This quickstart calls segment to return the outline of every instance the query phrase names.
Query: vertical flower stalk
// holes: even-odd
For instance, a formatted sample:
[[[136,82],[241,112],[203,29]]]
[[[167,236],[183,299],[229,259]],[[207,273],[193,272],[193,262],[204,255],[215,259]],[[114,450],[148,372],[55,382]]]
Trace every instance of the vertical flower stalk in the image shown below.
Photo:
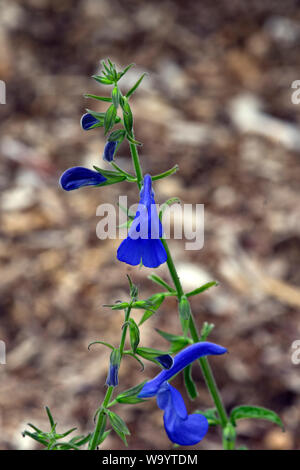
[[[221,396],[212,371],[208,361],[206,357],[200,357],[199,361],[204,378],[208,389],[218,412],[223,431],[223,433],[229,421]],[[176,291],[177,298],[179,303],[184,295],[184,293],[176,268],[167,243],[166,239],[162,238],[161,240],[167,255],[167,264],[171,278],[172,278]],[[131,155],[138,180],[138,174],[141,176],[142,172],[138,152],[136,144],[130,144]],[[200,338],[193,316],[191,309],[188,327],[193,341],[196,343],[200,341]],[[234,448],[234,442],[230,442],[230,446]]]

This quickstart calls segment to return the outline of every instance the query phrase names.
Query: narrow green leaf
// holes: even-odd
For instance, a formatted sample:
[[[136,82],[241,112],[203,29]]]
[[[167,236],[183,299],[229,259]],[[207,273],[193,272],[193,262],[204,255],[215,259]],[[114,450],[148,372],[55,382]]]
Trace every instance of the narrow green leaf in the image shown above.
[[[126,67],[125,68],[123,71],[118,73],[118,80],[120,80],[126,73],[129,69],[135,65],[133,62],[132,64],[130,64]]]
[[[112,85],[113,83],[113,81],[107,78],[100,76],[93,75],[92,78],[98,82],[104,85]]]
[[[127,132],[123,129],[119,129],[114,131],[109,135],[108,140],[109,141],[123,141],[125,137],[126,133]]]
[[[51,428],[55,427],[55,423],[52,415],[50,411],[49,407],[46,406],[45,408],[47,413]]]
[[[112,98],[108,97],[104,97],[92,94],[84,94],[85,99],[86,98],[90,98],[105,102],[112,102]]]
[[[164,211],[168,208],[166,207],[168,207],[174,204],[180,203],[181,202],[179,198],[178,197],[174,197],[167,200],[167,201],[163,203],[161,207],[159,213],[159,217],[161,221],[162,219]]]
[[[175,173],[176,173],[179,168],[180,167],[176,164],[175,166],[168,170],[164,172],[157,175],[155,175],[152,177],[152,181],[153,181],[157,180],[162,179]]]
[[[158,362],[154,359],[157,357],[162,355],[166,355],[169,353],[168,352],[151,348],[143,347],[138,347],[136,353],[137,354],[147,360],[157,363]]]
[[[147,309],[144,314],[142,318],[139,323],[139,327],[140,326],[152,316],[155,314],[163,302],[165,298],[165,295],[163,294],[156,294],[154,295],[148,299],[148,302],[151,302],[151,309]]]
[[[105,114],[104,121],[105,134],[112,128],[115,123],[115,119],[117,114],[117,111],[114,105],[112,104],[108,109]]]
[[[203,292],[211,287],[216,286],[218,286],[218,282],[214,281],[210,281],[212,282],[209,282],[200,287],[195,289],[196,290],[191,291],[186,294],[187,297],[193,296]]]
[[[75,427],[71,429],[62,434],[56,434],[56,439],[60,439],[65,437],[73,432],[78,428]]]
[[[142,75],[131,89],[126,93],[126,97],[128,98],[133,94],[140,84],[145,76],[146,75],[148,74],[144,73]]]
[[[126,130],[129,135],[132,135],[133,121],[133,117],[131,109],[128,102],[126,101],[124,101],[122,109],[123,109],[123,116],[124,126]]]
[[[130,432],[128,428],[122,418],[118,415],[110,410],[106,410],[109,420],[113,428],[118,435],[121,433],[125,435],[130,435]]]
[[[118,109],[120,97],[120,92],[118,86],[115,86],[112,91],[112,102],[116,110]]]
[[[185,295],[183,295],[180,300],[179,305],[179,315],[182,328],[184,335],[188,335],[187,334],[191,312],[190,304]]]
[[[133,397],[120,397],[122,398],[118,398],[115,400],[119,403],[130,404],[135,404],[144,402],[145,400],[141,398]]]
[[[135,139],[128,133],[126,135],[127,140],[131,143],[135,145],[142,146],[143,144]]]
[[[141,371],[143,372],[145,368],[145,367],[143,363],[140,358],[131,352],[133,351],[125,351],[122,353],[128,356],[132,357],[139,363],[141,367]]]
[[[137,396],[142,389],[144,385],[146,382],[146,380],[140,384],[122,392],[118,395],[116,399],[128,397],[133,397]]]
[[[90,343],[89,342],[88,348],[90,351],[90,347],[95,344],[100,344],[104,345],[113,350],[114,348],[114,346],[107,342],[101,341],[94,341]]]
[[[191,400],[194,400],[198,395],[197,388],[194,381],[192,377],[192,364],[189,364],[184,370],[184,380],[186,388],[186,389]]]
[[[129,330],[130,342],[133,353],[135,354],[139,343],[140,341],[140,334],[138,326],[133,318],[130,318],[129,321]]]
[[[148,276],[148,278],[157,284],[162,286],[166,288],[169,292],[176,292],[175,289],[174,289],[162,279],[162,278],[155,274],[152,274]]]
[[[82,436],[84,435],[78,436],[76,436],[69,441],[73,443],[75,444],[80,447],[80,446],[84,445],[90,441],[92,434],[93,433],[90,433],[86,436]]]
[[[46,439],[38,435],[39,434],[32,433],[28,431],[25,431],[22,433],[23,437],[27,437],[26,436],[30,437],[36,441],[42,444],[47,447],[49,443],[48,442]]]
[[[128,308],[129,304],[128,302],[119,302],[121,303],[113,304],[106,304],[102,305],[105,307],[109,307],[113,310],[123,310],[127,308]]]
[[[206,341],[207,338],[213,329],[214,328],[214,324],[210,324],[206,322],[204,322],[204,323],[201,330],[201,334],[200,341]]]
[[[106,430],[108,431],[104,431],[101,436],[100,436],[98,441],[97,443],[97,447],[101,445],[105,440],[108,436],[110,434],[111,430]]]
[[[42,433],[44,432],[32,424],[31,423],[27,423],[27,425],[31,427],[33,429],[38,433]]]
[[[243,406],[239,406],[234,408],[231,412],[230,419],[235,426],[237,420],[242,419],[250,418],[267,420],[276,424],[284,430],[284,426],[278,414],[271,410],[262,407],[245,405]]]

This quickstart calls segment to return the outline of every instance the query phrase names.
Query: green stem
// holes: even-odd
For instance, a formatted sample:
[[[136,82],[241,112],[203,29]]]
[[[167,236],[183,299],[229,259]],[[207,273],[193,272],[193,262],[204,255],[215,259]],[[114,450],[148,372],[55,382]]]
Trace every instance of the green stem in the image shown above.
[[[114,387],[110,386],[107,390],[100,410],[97,417],[97,421],[94,433],[93,434],[91,441],[90,440],[89,450],[95,450],[97,449],[97,445],[101,436],[101,435],[104,431],[105,423],[105,411],[104,411],[108,404],[112,395]]]
[[[161,239],[163,245],[166,251],[167,255],[167,263],[170,274],[173,281],[176,289],[177,295],[179,302],[184,293],[178,274],[172,257],[166,239]]]
[[[114,168],[119,172],[128,178],[129,178],[134,181],[136,181],[136,178],[132,175],[121,168],[113,161],[112,162],[111,160],[110,165]]]

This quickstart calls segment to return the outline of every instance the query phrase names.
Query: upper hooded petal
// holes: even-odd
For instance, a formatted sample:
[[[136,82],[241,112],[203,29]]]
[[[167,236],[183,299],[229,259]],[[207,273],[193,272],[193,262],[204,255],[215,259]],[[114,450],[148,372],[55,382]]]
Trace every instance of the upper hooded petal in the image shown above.
[[[167,354],[163,354],[163,355],[158,356],[155,358],[161,365],[164,369],[170,369],[173,365],[174,361],[171,355]]]
[[[91,114],[89,113],[85,113],[81,118],[80,122],[81,126],[84,130],[88,130],[90,129],[97,124],[100,124],[100,121]]]
[[[161,371],[155,378],[147,382],[142,389],[138,396],[139,398],[146,397],[150,397],[156,395],[159,389],[163,382],[168,380],[180,371],[200,357],[210,355],[218,355],[223,354],[228,350],[220,345],[208,342],[198,342],[186,348],[178,353],[174,358],[174,364],[170,369]]]
[[[98,185],[108,180],[103,175],[95,171],[82,167],[74,167],[70,168],[63,173],[60,179],[60,184],[64,190],[68,191],[72,190],[77,189],[83,186]]]

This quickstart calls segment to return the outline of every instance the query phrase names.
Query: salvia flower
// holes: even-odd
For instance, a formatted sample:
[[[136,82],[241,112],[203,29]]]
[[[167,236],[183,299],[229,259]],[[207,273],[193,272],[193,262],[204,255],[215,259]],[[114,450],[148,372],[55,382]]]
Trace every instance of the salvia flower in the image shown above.
[[[165,355],[162,355],[155,357],[155,360],[165,369],[170,369],[173,365],[174,361],[172,357],[168,354],[163,354]]]
[[[147,174],[144,178],[144,183],[140,193],[140,200],[136,214],[128,233],[128,237],[120,244],[117,253],[118,260],[134,266],[138,265],[142,262],[145,267],[155,268],[167,261],[167,254],[160,238],[163,232],[161,223],[159,219],[155,203],[151,176]]]
[[[81,119],[80,123],[83,130],[88,130],[92,128],[97,124],[99,124],[99,120],[89,113],[85,113],[81,118]]]
[[[112,386],[114,387],[118,385],[118,373],[120,365],[120,353],[118,349],[114,349],[111,354],[110,359],[110,364],[107,378],[106,383],[108,386]]]
[[[101,184],[108,180],[100,173],[96,171],[83,167],[74,167],[70,168],[63,173],[60,179],[60,184],[63,189],[67,191],[73,190],[85,186],[96,186]]]
[[[208,428],[207,418],[199,413],[188,415],[184,401],[180,393],[172,386],[168,382],[173,376],[197,359],[203,356],[224,354],[227,350],[221,346],[208,342],[199,342],[187,347],[175,356],[173,365],[170,369],[161,371],[155,378],[145,384],[137,397],[142,398],[156,396],[158,405],[160,409],[164,410],[164,426],[169,439],[176,444],[188,446],[196,444],[201,441],[207,432]]]
[[[116,148],[118,144],[118,142],[116,141],[107,141],[106,146],[105,144],[103,155],[103,159],[108,162],[109,162],[113,161]]]

